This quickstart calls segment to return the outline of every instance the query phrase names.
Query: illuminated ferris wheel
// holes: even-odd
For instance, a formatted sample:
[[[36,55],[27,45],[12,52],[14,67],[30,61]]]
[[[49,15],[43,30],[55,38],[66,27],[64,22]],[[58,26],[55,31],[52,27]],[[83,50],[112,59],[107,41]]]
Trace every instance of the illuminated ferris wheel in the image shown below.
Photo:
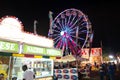
[[[70,54],[70,53],[74,55],[80,55],[81,49],[87,47],[89,47],[90,40],[92,32],[92,28],[89,20],[88,17],[79,10],[73,8],[71,9],[67,9],[62,12],[56,16],[54,20],[51,23],[51,24],[48,36],[52,38],[54,41],[54,47],[62,50],[63,52],[63,56]]]

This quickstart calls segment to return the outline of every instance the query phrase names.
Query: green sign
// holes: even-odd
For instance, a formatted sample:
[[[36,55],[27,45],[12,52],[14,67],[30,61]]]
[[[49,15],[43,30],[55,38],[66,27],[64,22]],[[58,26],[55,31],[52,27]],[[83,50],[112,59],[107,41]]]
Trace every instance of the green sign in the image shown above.
[[[30,54],[35,54],[39,55],[52,56],[62,56],[62,55],[61,52],[62,54],[61,50],[59,50],[52,48],[46,48],[35,46],[33,46],[25,44],[23,46],[23,52],[21,53]]]
[[[46,55],[45,50],[45,48],[38,47],[36,46],[32,46],[24,44],[23,47],[23,53],[33,54]]]
[[[0,39],[0,51],[7,52],[17,52],[18,54],[19,50],[19,46],[18,43],[13,42],[1,41]]]
[[[52,56],[62,56],[62,54],[61,50],[53,49],[49,49],[51,48],[47,49],[46,50],[47,55]]]

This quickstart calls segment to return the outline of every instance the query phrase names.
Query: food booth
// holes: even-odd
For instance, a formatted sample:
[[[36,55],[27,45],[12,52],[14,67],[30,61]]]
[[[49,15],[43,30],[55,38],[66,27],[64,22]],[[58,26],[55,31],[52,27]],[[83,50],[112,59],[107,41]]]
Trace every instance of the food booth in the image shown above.
[[[29,46],[25,44],[24,46],[23,44],[23,53],[25,54],[13,54],[14,58],[13,56],[13,65],[12,74],[12,78],[15,78],[17,75],[17,79],[19,79],[17,80],[22,79],[22,75],[21,74],[23,73],[22,68],[21,70],[22,65],[26,64],[28,67],[30,69],[35,72],[35,76],[36,80],[45,80],[49,78],[49,80],[52,80],[53,74],[53,68],[54,64],[53,59],[56,58],[56,54],[58,56],[60,56],[61,52],[62,51],[52,48],[46,48],[33,46]],[[32,52],[31,48],[32,49],[34,50]],[[30,47],[31,49],[29,49]],[[36,49],[38,50],[35,50]]]
[[[23,30],[23,26],[19,20],[15,17],[11,16],[8,16],[1,18],[0,23],[0,58],[0,73],[2,77],[0,77],[1,79],[6,80],[4,79],[13,80],[22,80],[22,76],[23,72],[22,69],[22,65],[26,64],[30,70],[34,71],[35,75],[35,80],[52,80],[53,74],[53,64],[54,66],[53,59],[56,59],[54,58],[63,56],[62,55],[60,50],[53,48],[53,40],[42,36],[31,34],[33,33],[25,32]]]
[[[11,64],[12,60],[11,62],[12,58],[12,53],[17,53],[19,50],[19,44],[15,42],[14,42],[3,40],[1,38],[0,43],[0,80],[3,80],[1,79],[6,80],[4,79],[9,78],[10,71],[11,67]]]

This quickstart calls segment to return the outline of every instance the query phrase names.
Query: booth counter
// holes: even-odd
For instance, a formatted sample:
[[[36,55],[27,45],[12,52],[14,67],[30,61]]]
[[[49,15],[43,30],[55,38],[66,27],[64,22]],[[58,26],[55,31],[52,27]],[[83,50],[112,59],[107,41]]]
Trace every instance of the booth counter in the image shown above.
[[[17,78],[17,80],[22,80],[23,79],[23,75],[22,75],[23,73],[22,69],[22,65],[26,64],[28,66],[28,70],[29,69],[35,73],[35,78],[38,80],[42,78],[53,76],[53,60],[51,59],[47,59],[43,58],[39,59],[41,58],[33,58],[19,57],[13,57],[13,64],[12,75],[12,79]]]

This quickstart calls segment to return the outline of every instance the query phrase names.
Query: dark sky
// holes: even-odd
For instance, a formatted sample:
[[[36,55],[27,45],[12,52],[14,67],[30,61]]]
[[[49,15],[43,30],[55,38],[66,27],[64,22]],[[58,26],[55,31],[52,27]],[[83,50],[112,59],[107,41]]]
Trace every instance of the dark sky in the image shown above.
[[[38,22],[37,29],[37,33],[40,35],[47,36],[49,27],[49,23],[48,12],[51,11],[55,14],[53,14],[54,19],[58,14],[66,9],[73,8],[75,8],[81,10],[84,14],[88,15],[88,17],[90,20],[91,21],[94,33],[93,47],[100,47],[100,42],[101,40],[104,47],[108,47],[116,51],[120,51],[120,27],[120,8],[119,4],[116,4],[119,2],[110,1],[108,2],[104,0],[103,1],[101,0],[100,1],[96,0],[95,1],[91,0],[7,0],[3,0],[1,1],[0,2],[0,17],[2,17],[8,15],[12,15],[18,17],[19,20],[22,21],[22,22],[24,26],[24,30],[29,32],[33,32],[33,24],[34,20],[37,20]]]

